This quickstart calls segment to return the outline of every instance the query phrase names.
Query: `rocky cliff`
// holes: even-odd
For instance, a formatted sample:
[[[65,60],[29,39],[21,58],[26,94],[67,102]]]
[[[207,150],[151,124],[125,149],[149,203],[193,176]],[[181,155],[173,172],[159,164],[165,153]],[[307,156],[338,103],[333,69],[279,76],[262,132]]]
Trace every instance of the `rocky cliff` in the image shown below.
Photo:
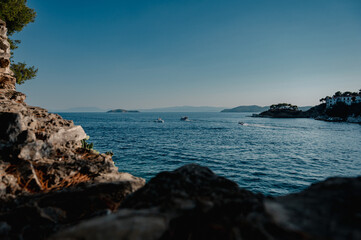
[[[22,93],[16,91],[15,84],[16,80],[10,69],[10,46],[6,36],[6,24],[0,20],[0,180],[0,239],[7,238],[22,238],[41,239],[54,231],[61,226],[74,223],[98,213],[116,210],[122,200],[129,194],[145,184],[144,179],[138,178],[126,173],[119,172],[110,155],[100,154],[95,151],[83,147],[82,140],[86,138],[86,134],[81,126],[77,126],[71,121],[65,119],[42,108],[29,106],[24,102],[26,96]]]

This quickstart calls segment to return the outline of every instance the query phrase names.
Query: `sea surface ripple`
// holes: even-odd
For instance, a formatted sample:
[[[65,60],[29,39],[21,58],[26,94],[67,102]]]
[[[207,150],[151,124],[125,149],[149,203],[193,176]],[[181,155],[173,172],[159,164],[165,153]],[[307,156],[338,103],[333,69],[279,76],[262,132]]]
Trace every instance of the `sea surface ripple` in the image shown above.
[[[334,123],[318,121],[311,119],[286,119],[252,118],[248,116],[252,113],[59,113],[66,119],[74,120],[75,124],[82,125],[89,138],[88,142],[94,142],[94,148],[101,152],[113,151],[113,159],[120,171],[128,172],[136,176],[142,177],[148,180],[161,171],[169,171],[189,163],[197,163],[208,167],[216,173],[237,182],[243,188],[268,195],[280,195],[300,191],[315,182],[333,176],[354,176],[361,175],[361,125],[345,123]],[[153,121],[159,117],[163,118],[165,123],[157,123]],[[191,121],[180,121],[181,116],[188,116]],[[237,124],[241,120],[244,125]]]

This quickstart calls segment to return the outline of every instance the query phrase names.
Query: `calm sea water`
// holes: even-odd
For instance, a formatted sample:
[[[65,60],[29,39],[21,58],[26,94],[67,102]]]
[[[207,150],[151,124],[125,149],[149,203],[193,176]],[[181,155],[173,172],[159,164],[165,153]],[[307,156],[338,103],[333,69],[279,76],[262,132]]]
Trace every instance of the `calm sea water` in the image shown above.
[[[172,170],[189,163],[197,163],[208,167],[218,174],[226,177],[238,183],[240,187],[266,194],[279,195],[298,191],[304,189],[312,183],[333,176],[354,176],[361,175],[361,125],[344,123],[332,123],[307,119],[282,119],[254,118],[248,117],[252,113],[60,113],[64,118],[73,120],[77,124],[81,125],[90,137],[89,142],[94,142],[94,148],[101,152],[111,151],[115,154],[113,158],[120,171],[124,171],[148,180],[158,172]],[[180,116],[189,116],[190,122],[180,121]],[[157,123],[153,121],[159,117],[163,118],[165,123]],[[238,121],[244,121],[246,125],[239,125]]]

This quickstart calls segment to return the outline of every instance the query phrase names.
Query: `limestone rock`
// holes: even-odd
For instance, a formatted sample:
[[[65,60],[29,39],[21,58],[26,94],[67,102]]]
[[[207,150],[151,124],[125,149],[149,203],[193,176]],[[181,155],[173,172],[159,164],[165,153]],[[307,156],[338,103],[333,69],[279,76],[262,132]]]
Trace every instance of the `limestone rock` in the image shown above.
[[[11,58],[10,49],[10,44],[8,41],[7,36],[7,32],[6,23],[0,19],[0,89],[9,89],[14,90],[15,88],[15,84],[16,80],[13,76],[12,77],[13,73],[10,69],[10,56]]]

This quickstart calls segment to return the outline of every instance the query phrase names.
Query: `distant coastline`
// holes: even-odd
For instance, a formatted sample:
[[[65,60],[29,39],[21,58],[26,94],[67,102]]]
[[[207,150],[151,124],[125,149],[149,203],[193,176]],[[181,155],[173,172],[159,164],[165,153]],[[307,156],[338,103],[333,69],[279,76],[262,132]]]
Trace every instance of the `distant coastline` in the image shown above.
[[[106,112],[109,113],[139,113],[139,111],[137,110],[132,110],[118,109],[113,109],[115,110],[110,110]]]
[[[228,109],[224,109],[220,112],[227,113],[244,112],[262,112],[267,111],[270,107],[271,106],[266,106],[250,105],[244,105],[233,108]],[[311,106],[305,106],[301,107],[298,107],[299,110],[306,111],[313,107]]]
[[[361,124],[361,89],[359,93],[355,92],[337,92],[331,97],[320,98],[321,104],[313,107],[306,111],[303,111],[295,105],[290,104],[286,103],[282,103],[271,105],[269,109],[258,114],[253,114],[252,117],[282,118],[313,118],[316,120],[320,120],[332,122],[342,122],[357,123]]]

